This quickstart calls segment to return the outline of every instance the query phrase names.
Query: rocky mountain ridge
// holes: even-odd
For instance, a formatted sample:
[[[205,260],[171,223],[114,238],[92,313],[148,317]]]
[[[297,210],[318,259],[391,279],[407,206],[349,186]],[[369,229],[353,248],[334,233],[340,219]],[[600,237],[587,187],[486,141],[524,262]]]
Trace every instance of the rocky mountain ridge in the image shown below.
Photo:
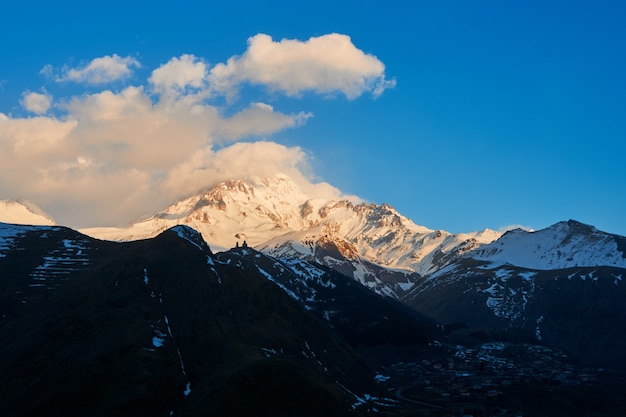
[[[184,224],[198,230],[215,250],[225,250],[242,241],[274,257],[310,259],[334,268],[356,279],[379,293],[398,297],[412,285],[416,276],[436,271],[449,259],[498,238],[500,233],[486,229],[482,231],[456,235],[442,230],[433,230],[417,225],[387,204],[378,205],[349,200],[333,200],[310,197],[287,176],[278,175],[274,177],[227,181],[199,194],[175,203],[161,212],[133,224],[126,228],[97,228],[81,229],[83,233],[102,239],[124,241],[151,237],[175,225]]]

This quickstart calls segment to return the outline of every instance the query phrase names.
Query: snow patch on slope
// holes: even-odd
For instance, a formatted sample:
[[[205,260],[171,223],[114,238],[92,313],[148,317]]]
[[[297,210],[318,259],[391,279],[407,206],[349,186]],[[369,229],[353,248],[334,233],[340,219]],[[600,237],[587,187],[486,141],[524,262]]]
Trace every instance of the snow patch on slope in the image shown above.
[[[31,226],[1,223],[0,224],[0,257],[6,257],[7,253],[8,253],[15,249],[15,241],[29,232],[39,230],[43,231],[47,230],[51,231],[59,229],[57,228],[47,228],[43,226]]]
[[[32,271],[29,276],[33,279],[33,283],[29,284],[30,287],[39,286],[54,289],[59,285],[61,281],[67,280],[69,275],[74,272],[86,269],[89,265],[88,250],[88,241],[84,239],[78,240],[73,240],[65,239],[60,242],[62,246],[50,249],[43,257],[43,262]]]

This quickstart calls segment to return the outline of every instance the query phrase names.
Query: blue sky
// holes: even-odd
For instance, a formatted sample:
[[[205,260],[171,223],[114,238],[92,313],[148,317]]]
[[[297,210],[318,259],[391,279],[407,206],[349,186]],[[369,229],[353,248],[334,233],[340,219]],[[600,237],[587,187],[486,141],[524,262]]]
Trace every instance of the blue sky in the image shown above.
[[[157,210],[179,191],[185,193],[228,174],[228,169],[270,168],[249,158],[272,154],[265,159],[290,167],[306,165],[309,177],[328,182],[343,192],[376,203],[389,203],[419,225],[456,232],[521,225],[537,229],[571,218],[626,236],[626,166],[623,161],[626,148],[626,6],[624,2],[379,1],[298,3],[294,2],[111,2],[98,7],[82,2],[12,2],[0,16],[0,114],[0,150],[6,159],[0,173],[0,198],[26,198],[37,202],[61,222],[75,226],[129,222],[143,210]],[[249,39],[264,33],[276,44],[285,39],[305,43],[311,38],[329,40],[332,33],[349,36],[356,67],[351,70],[367,83],[349,90],[351,79],[334,67],[314,74],[312,85],[305,85],[296,67],[282,80],[266,81],[233,65],[234,76],[219,78],[228,85],[219,90],[213,80],[196,85],[193,76],[176,85],[175,64],[158,81],[153,72],[173,61],[190,70],[202,62],[207,75],[218,65],[246,54]],[[86,141],[77,131],[87,134],[132,135],[135,125],[116,125],[115,130],[95,117],[106,99],[126,98],[137,105],[147,98],[175,113],[158,113],[179,120],[197,139],[155,137],[153,148],[124,139],[108,143]],[[105,57],[127,69],[95,84],[86,70],[95,59]],[[198,117],[189,119],[172,109],[192,95],[219,127],[207,127]],[[135,147],[139,156],[160,148],[152,158],[138,156],[133,167],[132,154],[113,147]],[[53,141],[36,137],[52,128],[60,139]],[[69,119],[74,120],[72,143],[64,142]],[[225,168],[218,155],[243,158]],[[193,166],[194,148],[205,148],[202,161]],[[165,103],[166,87],[179,95]],[[151,136],[138,135],[136,141],[152,141]],[[199,97],[211,82],[212,93]],[[181,151],[175,162],[166,158]],[[236,114],[240,123],[227,123]],[[182,181],[186,171],[194,180]],[[265,145],[243,146],[261,140]]]

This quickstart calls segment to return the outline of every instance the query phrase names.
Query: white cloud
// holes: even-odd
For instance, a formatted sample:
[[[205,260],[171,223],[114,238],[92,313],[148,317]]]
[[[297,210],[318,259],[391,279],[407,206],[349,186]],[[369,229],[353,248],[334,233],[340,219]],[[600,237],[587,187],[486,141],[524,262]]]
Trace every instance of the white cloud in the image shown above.
[[[216,94],[230,94],[242,83],[264,84],[275,91],[293,95],[309,90],[316,93],[342,93],[351,98],[367,93],[378,94],[391,83],[385,79],[383,65],[378,59],[355,48],[346,35],[328,35],[306,41],[289,41],[273,42],[266,34],[250,38],[248,51],[240,58],[234,58],[210,71],[205,61],[192,55],[174,57],[153,71],[149,79],[143,83],[114,91],[108,89],[55,98],[55,106],[48,92],[34,93],[26,90],[21,99],[22,106],[36,116],[20,117],[0,113],[0,198],[20,198],[35,201],[62,223],[74,227],[117,225],[125,224],[140,216],[160,210],[173,201],[227,179],[284,173],[290,176],[311,195],[339,197],[340,191],[325,183],[312,183],[307,154],[298,147],[288,147],[265,140],[278,131],[303,125],[313,114],[306,112],[284,113],[267,104],[259,97],[235,112],[228,101],[220,108],[210,101],[224,102]],[[113,55],[95,59],[81,68],[64,69],[56,73],[53,67],[47,66],[41,71],[55,80],[97,84],[128,77],[139,64],[136,60]]]
[[[207,73],[207,65],[203,62],[193,55],[185,54],[178,58],[174,57],[169,61],[153,71],[149,81],[157,92],[178,91],[182,91],[189,87],[198,89],[203,86]]]
[[[242,56],[230,58],[226,64],[218,64],[210,71],[209,80],[215,90],[228,95],[234,94],[240,84],[247,83],[265,85],[274,91],[280,91],[292,96],[308,91],[325,94],[339,92],[352,99],[369,92],[376,96],[381,94],[384,90],[395,85],[395,80],[387,80],[384,73],[385,65],[374,56],[366,53],[355,47],[349,36],[338,34],[330,34],[311,38],[306,42],[284,39],[276,43],[269,35],[259,34],[248,39],[248,48]]]
[[[299,159],[298,153],[278,147],[279,151],[258,151],[251,155],[232,151],[227,147],[214,154],[215,141],[236,140],[252,135],[269,134],[303,123],[307,114],[285,115],[266,105],[253,105],[229,118],[223,118],[215,107],[181,100],[172,105],[158,101],[154,103],[141,87],[129,87],[117,93],[107,90],[91,95],[86,94],[69,99],[62,107],[68,112],[63,118],[47,117],[16,118],[0,113],[0,192],[6,197],[28,198],[48,210],[59,222],[72,226],[115,225],[124,224],[139,216],[161,209],[174,200],[236,173],[267,173],[271,167],[290,165],[286,162],[291,157]],[[242,161],[251,156],[257,157],[254,163]],[[241,157],[241,161],[229,160],[228,156]]]
[[[294,127],[303,124],[308,118],[312,117],[312,113],[301,112],[294,115],[287,115],[275,112],[272,106],[262,103],[252,103],[249,107],[239,112],[221,123],[219,133],[222,137],[229,139],[240,138],[252,135],[259,136],[267,135],[287,127]]]
[[[50,65],[44,66],[40,73],[49,77],[54,78],[56,82],[64,82],[69,81],[94,85],[107,83],[130,77],[132,73],[132,67],[140,67],[140,63],[135,58],[129,57],[121,57],[117,54],[113,54],[93,59],[91,62],[84,66],[75,68],[64,67],[59,74],[55,75],[55,69]]]
[[[24,108],[30,112],[40,115],[46,113],[50,107],[52,103],[52,96],[46,92],[40,93],[27,91],[22,94],[22,98],[21,103]]]
[[[74,121],[62,121],[55,118],[41,116],[30,118],[12,118],[0,112],[0,153],[3,163],[0,163],[4,169],[18,161],[22,157],[35,157],[40,154],[51,154],[57,151],[57,147],[62,139],[66,137],[78,124]],[[31,170],[34,165],[32,165],[27,168]],[[20,178],[14,178],[19,181]]]
[[[232,179],[244,179],[252,177],[264,177],[285,174],[292,178],[303,190],[313,197],[326,198],[344,198],[340,190],[324,182],[312,182],[310,176],[304,173],[310,172],[309,157],[299,146],[289,147],[269,141],[258,142],[240,142],[216,151],[205,149],[201,152],[196,153],[192,159],[170,171],[166,180],[162,183],[162,187],[167,190],[184,188],[183,194],[189,194],[213,184]],[[211,178],[211,184],[207,183],[207,178]]]
[[[210,177],[210,182],[215,183],[235,178],[245,178],[253,176],[270,176],[281,172],[292,174],[298,172],[296,165],[307,162],[305,153],[298,147],[289,148],[275,143],[262,141],[264,142],[240,142],[216,151],[206,148],[195,154],[193,158],[172,170],[163,184],[166,190],[178,189],[183,183],[187,193],[193,192],[208,185],[207,181]]]
[[[110,122],[123,119],[139,118],[152,111],[153,104],[150,98],[144,94],[142,87],[128,87],[117,94],[109,90],[105,90],[99,93],[74,97],[62,106],[69,112],[69,117],[82,120],[101,121],[101,122],[108,121]]]

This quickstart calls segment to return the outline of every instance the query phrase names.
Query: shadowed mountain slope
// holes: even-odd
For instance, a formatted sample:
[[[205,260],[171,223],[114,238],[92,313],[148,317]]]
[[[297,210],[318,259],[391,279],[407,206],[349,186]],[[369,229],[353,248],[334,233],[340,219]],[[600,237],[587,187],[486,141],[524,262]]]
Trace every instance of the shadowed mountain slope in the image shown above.
[[[368,366],[324,324],[257,271],[220,263],[195,231],[180,225],[152,239],[121,244],[95,240],[66,228],[1,225],[0,272],[0,414],[15,416],[111,416],[237,416],[252,415],[285,416],[359,415],[367,407],[359,400],[363,392],[374,398],[380,391]]]

